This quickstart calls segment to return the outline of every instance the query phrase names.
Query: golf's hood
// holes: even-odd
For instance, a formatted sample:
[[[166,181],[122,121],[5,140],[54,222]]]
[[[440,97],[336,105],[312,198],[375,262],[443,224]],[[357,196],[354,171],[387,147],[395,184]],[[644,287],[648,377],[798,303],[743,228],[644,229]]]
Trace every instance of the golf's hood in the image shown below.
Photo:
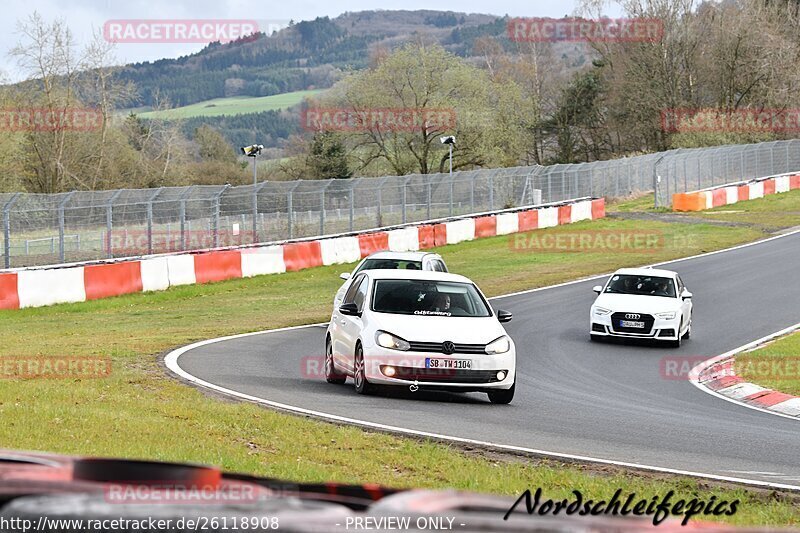
[[[426,342],[440,342],[449,341],[462,344],[487,344],[501,336],[507,334],[495,316],[479,318],[463,317],[420,316],[416,315],[384,314],[375,313],[371,318],[375,319],[375,327],[388,332],[409,341]]]
[[[681,305],[681,300],[677,298],[655,296],[622,294],[611,294],[605,293],[598,296],[595,301],[594,305],[606,308],[614,312],[619,311],[653,314],[652,313],[680,310]]]

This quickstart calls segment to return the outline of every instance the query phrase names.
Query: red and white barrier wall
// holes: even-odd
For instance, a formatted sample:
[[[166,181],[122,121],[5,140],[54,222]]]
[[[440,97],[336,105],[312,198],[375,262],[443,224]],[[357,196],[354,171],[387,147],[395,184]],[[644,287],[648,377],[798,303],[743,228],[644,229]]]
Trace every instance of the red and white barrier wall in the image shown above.
[[[795,173],[763,178],[696,191],[684,193],[673,194],[673,211],[699,211],[736,203],[740,201],[755,199],[768,195],[786,192],[795,189],[800,189],[800,174]]]
[[[414,251],[486,237],[509,234],[605,217],[604,199],[583,198],[562,203],[426,222],[381,230],[258,246],[211,250],[95,263],[22,269],[0,272],[0,309],[13,309],[83,301],[137,292],[163,290],[168,287],[287,272],[325,265],[351,263],[378,251]]]

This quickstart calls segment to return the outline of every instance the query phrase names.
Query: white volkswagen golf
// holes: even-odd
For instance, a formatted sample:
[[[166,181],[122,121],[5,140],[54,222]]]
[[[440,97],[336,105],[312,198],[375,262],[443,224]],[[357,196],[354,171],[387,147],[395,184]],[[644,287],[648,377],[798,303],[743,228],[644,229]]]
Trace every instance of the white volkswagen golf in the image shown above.
[[[511,314],[503,311],[494,312],[476,285],[467,278],[450,273],[400,270],[365,270],[355,276],[340,306],[334,311],[326,333],[325,377],[328,382],[341,384],[352,376],[357,393],[366,394],[380,385],[409,387],[413,391],[423,388],[486,392],[492,403],[507,404],[513,399],[515,388],[515,346],[500,322],[511,321]]]
[[[614,273],[603,286],[596,286],[592,288],[599,295],[592,306],[590,314],[590,334],[593,341],[603,337],[649,338],[657,340],[669,341],[676,347],[680,346],[681,340],[690,338],[692,323],[692,296],[677,273],[672,271],[648,268],[621,269]]]

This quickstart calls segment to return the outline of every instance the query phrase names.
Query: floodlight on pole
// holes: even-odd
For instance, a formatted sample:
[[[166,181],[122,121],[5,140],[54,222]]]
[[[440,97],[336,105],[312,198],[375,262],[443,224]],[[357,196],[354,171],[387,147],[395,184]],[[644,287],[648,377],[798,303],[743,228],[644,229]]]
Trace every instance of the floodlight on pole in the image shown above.
[[[440,143],[449,145],[449,171],[452,176],[452,157],[453,147],[456,142],[455,136],[445,136],[440,138]]]
[[[253,214],[252,212],[253,220],[252,224],[253,232],[253,243],[258,242],[258,223],[257,219],[258,215],[258,202],[257,171],[257,158],[261,153],[264,147],[263,145],[254,144],[254,145],[239,148],[245,156],[253,158]]]

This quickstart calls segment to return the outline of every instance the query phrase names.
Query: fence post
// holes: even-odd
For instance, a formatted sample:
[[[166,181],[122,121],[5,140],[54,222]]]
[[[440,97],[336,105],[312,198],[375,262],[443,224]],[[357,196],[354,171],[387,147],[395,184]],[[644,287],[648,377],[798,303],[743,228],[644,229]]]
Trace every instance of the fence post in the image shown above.
[[[377,187],[377,226],[379,227],[383,226],[382,213],[382,190],[385,184],[390,177],[384,177],[379,183]]]
[[[113,258],[112,240],[113,220],[113,204],[122,192],[122,190],[118,190],[108,199],[106,210],[106,238],[107,258]]]
[[[324,236],[325,232],[325,193],[327,189],[333,182],[333,180],[327,180],[325,186],[321,189],[320,194],[320,227],[319,234]]]
[[[146,207],[147,225],[147,230],[148,250],[148,254],[152,254],[153,252],[152,232],[153,214],[153,202],[163,189],[163,187],[156,189],[155,193],[150,196],[147,201]]]
[[[59,235],[59,262],[65,262],[65,244],[64,240],[65,234],[65,208],[66,204],[73,195],[75,191],[73,191],[65,194],[65,196],[59,204],[58,209]]]
[[[490,172],[489,177],[489,197],[490,211],[494,211],[494,176],[493,172]]]
[[[258,195],[267,182],[266,181],[254,186],[253,195],[253,199],[252,214],[253,218],[252,227],[253,235],[252,244],[259,242],[258,231]],[[254,162],[255,165],[255,159]]]
[[[288,238],[292,240],[294,231],[293,224],[293,194],[295,189],[299,186],[300,182],[301,181],[297,180],[287,193],[287,214]]]
[[[404,225],[407,221],[407,185],[410,178],[403,179],[402,200],[402,222]]]
[[[3,211],[4,250],[4,268],[10,268],[11,264],[10,249],[10,239],[11,235],[10,222],[10,209],[16,201],[20,194],[21,193],[14,193],[4,206]]]
[[[470,202],[471,208],[470,212],[473,213],[475,212],[475,181],[477,176],[477,172],[472,172],[470,183]]]
[[[186,241],[185,237],[186,227],[186,204],[187,198],[195,186],[190,186],[180,195],[179,206],[180,237],[180,251],[185,251],[186,247]]]
[[[431,215],[432,193],[432,179],[430,173],[427,178],[427,216],[427,220],[431,220]]]
[[[214,248],[219,247],[219,228],[220,210],[221,198],[224,193],[230,186],[230,184],[226,184],[216,195],[214,198],[214,215],[213,222],[214,244]]]
[[[354,198],[355,180],[352,180],[349,190],[349,231],[353,232],[354,228],[354,213],[355,205]]]
[[[454,181],[455,177],[451,172],[450,176],[449,189],[449,216],[453,217],[453,211],[454,191]]]

